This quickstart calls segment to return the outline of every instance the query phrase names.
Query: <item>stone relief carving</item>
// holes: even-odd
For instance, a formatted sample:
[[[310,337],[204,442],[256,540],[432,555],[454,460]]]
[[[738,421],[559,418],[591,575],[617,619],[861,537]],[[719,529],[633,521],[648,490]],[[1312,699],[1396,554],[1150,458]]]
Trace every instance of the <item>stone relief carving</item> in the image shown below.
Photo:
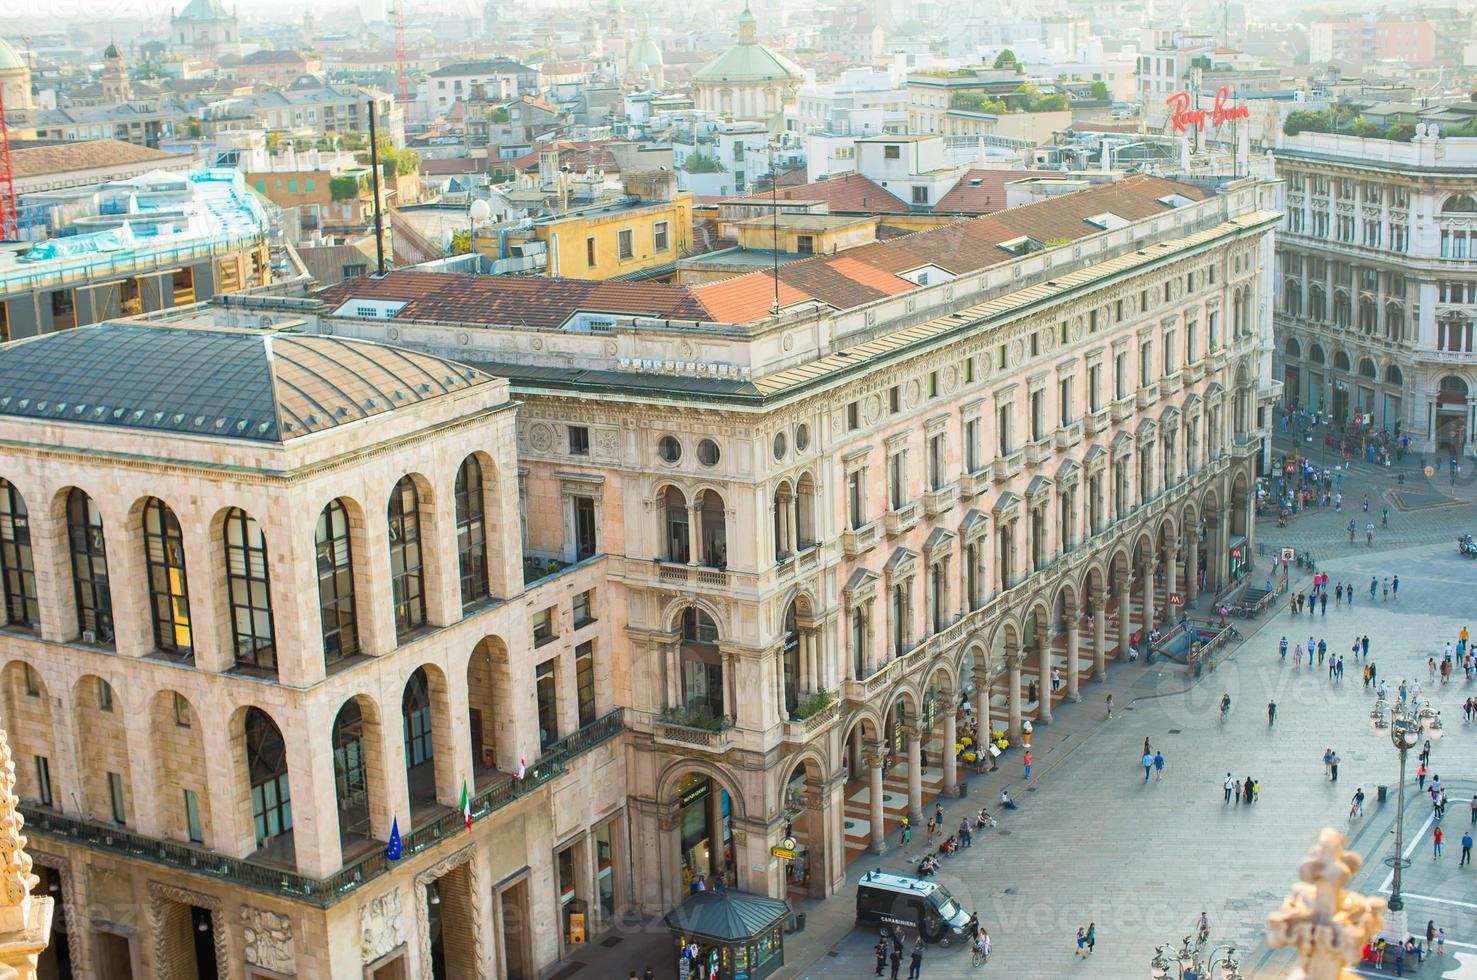
[[[868,425],[874,424],[881,413],[881,400],[880,395],[874,394],[867,397],[864,407],[864,423]]]
[[[538,453],[549,452],[554,446],[554,432],[547,424],[536,424],[529,427],[528,432],[528,441],[531,448]]]
[[[405,943],[405,928],[401,892],[397,887],[360,907],[361,957],[363,963],[370,963],[388,954]]]
[[[295,972],[295,960],[292,924],[289,918],[271,911],[243,905],[240,911],[244,940],[244,954],[247,964],[290,975]]]
[[[914,379],[908,382],[905,389],[905,399],[906,407],[910,409],[914,408],[918,404],[921,394],[921,387],[918,380]]]
[[[1299,966],[1289,975],[1291,980],[1336,980],[1349,975],[1344,969],[1358,962],[1362,948],[1382,929],[1386,900],[1345,891],[1363,861],[1357,853],[1345,851],[1343,834],[1327,827],[1298,869],[1299,881],[1294,884],[1282,907],[1268,917],[1269,930],[1268,943],[1272,948],[1291,947],[1298,952]]]
[[[619,442],[618,435],[614,430],[602,429],[597,429],[594,434],[595,451],[598,456],[605,457],[615,457],[619,450]]]
[[[481,909],[481,899],[482,889],[472,846],[466,846],[415,876],[416,893],[419,897],[416,902],[417,930],[421,963],[427,965],[431,963],[429,911],[426,901],[426,886],[465,865],[467,880],[467,908],[471,922],[479,926],[482,920]],[[474,957],[478,964],[486,962],[485,938],[478,927],[473,933]]]

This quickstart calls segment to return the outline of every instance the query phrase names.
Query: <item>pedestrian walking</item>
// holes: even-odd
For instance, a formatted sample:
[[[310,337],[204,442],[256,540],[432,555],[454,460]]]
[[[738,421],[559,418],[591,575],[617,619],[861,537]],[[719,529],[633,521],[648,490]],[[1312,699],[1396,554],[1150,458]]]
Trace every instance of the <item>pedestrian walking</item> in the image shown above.
[[[1086,953],[1086,931],[1084,927],[1079,927],[1076,934],[1076,950],[1075,955],[1079,957],[1085,957]]]
[[[1153,761],[1154,767],[1156,771],[1156,781],[1161,781],[1164,773],[1165,761],[1161,751],[1156,751]]]
[[[1023,758],[1024,778],[1028,781],[1031,773],[1032,761],[1032,757],[1030,752],[1028,749],[1024,754]]]
[[[887,964],[889,945],[886,939],[881,939],[874,948],[875,962],[875,976],[879,978],[883,976],[883,972]]]
[[[1086,938],[1087,953],[1090,955],[1094,952],[1096,939],[1095,923],[1090,922],[1087,929]]]
[[[1369,588],[1369,594],[1372,601],[1375,597],[1377,585],[1377,579],[1372,575]]]
[[[1241,779],[1236,779],[1233,784],[1232,791],[1233,803],[1239,806],[1242,800],[1243,785]]]
[[[1273,700],[1268,702],[1267,711],[1268,721],[1269,727],[1275,726],[1275,722],[1277,706],[1275,700]]]
[[[1392,597],[1398,600],[1399,578],[1397,574],[1392,577]]]
[[[1461,858],[1459,862],[1459,866],[1469,866],[1471,861],[1471,852],[1473,840],[1470,830],[1464,832],[1460,840],[1461,846]]]
[[[1352,588],[1352,583],[1345,583],[1345,595],[1347,603],[1351,608],[1354,603],[1354,594]]]
[[[923,956],[924,943],[921,936],[915,940],[912,948],[910,960],[910,968],[908,980],[918,980],[921,976],[921,971]]]
[[[1330,767],[1331,781],[1337,782],[1338,776],[1338,770],[1341,759],[1337,754],[1334,754],[1331,760]]]
[[[1325,766],[1325,773],[1328,774],[1331,769],[1332,760],[1334,755],[1333,751],[1331,747],[1326,749],[1323,755],[1323,763]]]
[[[1441,827],[1437,826],[1434,830],[1432,835],[1433,847],[1433,860],[1441,856],[1444,837]]]
[[[1425,791],[1425,784],[1428,773],[1427,766],[1423,763],[1418,766],[1416,777],[1419,789],[1423,792]]]
[[[1320,592],[1319,599],[1320,615],[1326,616],[1327,595],[1326,589]]]
[[[891,980],[898,980],[902,957],[901,946],[897,943],[893,943],[890,953]]]
[[[1111,719],[1113,715],[1114,703],[1113,695],[1111,693],[1106,696],[1106,718]]]
[[[1281,659],[1285,661],[1288,647],[1288,642],[1285,634],[1281,639],[1279,645],[1279,651]]]
[[[1232,800],[1232,796],[1235,786],[1235,782],[1230,772],[1228,772],[1223,785],[1224,791],[1224,800],[1225,804],[1230,804]],[[1474,797],[1474,813],[1477,813],[1477,797]]]
[[[1144,771],[1144,781],[1147,783],[1150,779],[1151,771],[1154,765],[1154,756],[1146,751],[1141,760]]]
[[[1385,577],[1382,581],[1381,588],[1381,597],[1382,601],[1388,601],[1389,595],[1389,578]]]
[[[1362,655],[1366,660],[1369,655],[1369,649],[1370,645],[1368,636],[1366,633],[1361,640]]]

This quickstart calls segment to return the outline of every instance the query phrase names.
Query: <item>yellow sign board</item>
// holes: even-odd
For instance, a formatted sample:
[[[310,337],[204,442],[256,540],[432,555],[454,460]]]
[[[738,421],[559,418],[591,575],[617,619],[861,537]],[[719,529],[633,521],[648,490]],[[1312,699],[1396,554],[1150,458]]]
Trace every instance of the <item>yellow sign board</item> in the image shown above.
[[[570,913],[568,920],[568,943],[573,944],[582,944],[586,941],[585,928],[585,915],[581,913]]]
[[[793,849],[776,846],[771,849],[772,856],[788,860],[792,860],[796,858],[797,852]]]

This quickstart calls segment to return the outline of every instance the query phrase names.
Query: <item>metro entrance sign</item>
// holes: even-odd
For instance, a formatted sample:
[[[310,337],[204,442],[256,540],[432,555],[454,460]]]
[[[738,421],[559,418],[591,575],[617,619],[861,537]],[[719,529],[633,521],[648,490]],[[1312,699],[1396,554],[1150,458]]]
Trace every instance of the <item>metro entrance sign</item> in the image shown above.
[[[1183,132],[1192,127],[1203,133],[1208,123],[1214,129],[1229,121],[1250,119],[1250,107],[1243,105],[1237,106],[1229,105],[1229,92],[1225,86],[1216,92],[1212,108],[1206,109],[1192,107],[1193,97],[1189,92],[1176,92],[1164,101],[1169,108],[1169,118],[1175,131]]]

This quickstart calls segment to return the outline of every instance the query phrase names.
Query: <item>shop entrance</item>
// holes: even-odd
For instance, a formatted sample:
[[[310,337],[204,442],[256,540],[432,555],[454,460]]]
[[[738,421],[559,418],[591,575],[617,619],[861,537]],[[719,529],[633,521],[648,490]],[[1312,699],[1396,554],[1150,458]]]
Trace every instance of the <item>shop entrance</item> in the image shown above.
[[[700,889],[710,888],[720,880],[729,887],[737,886],[732,850],[731,802],[727,791],[707,777],[695,772],[684,776],[678,788],[678,822],[682,863],[682,894],[687,894],[696,886]]]

